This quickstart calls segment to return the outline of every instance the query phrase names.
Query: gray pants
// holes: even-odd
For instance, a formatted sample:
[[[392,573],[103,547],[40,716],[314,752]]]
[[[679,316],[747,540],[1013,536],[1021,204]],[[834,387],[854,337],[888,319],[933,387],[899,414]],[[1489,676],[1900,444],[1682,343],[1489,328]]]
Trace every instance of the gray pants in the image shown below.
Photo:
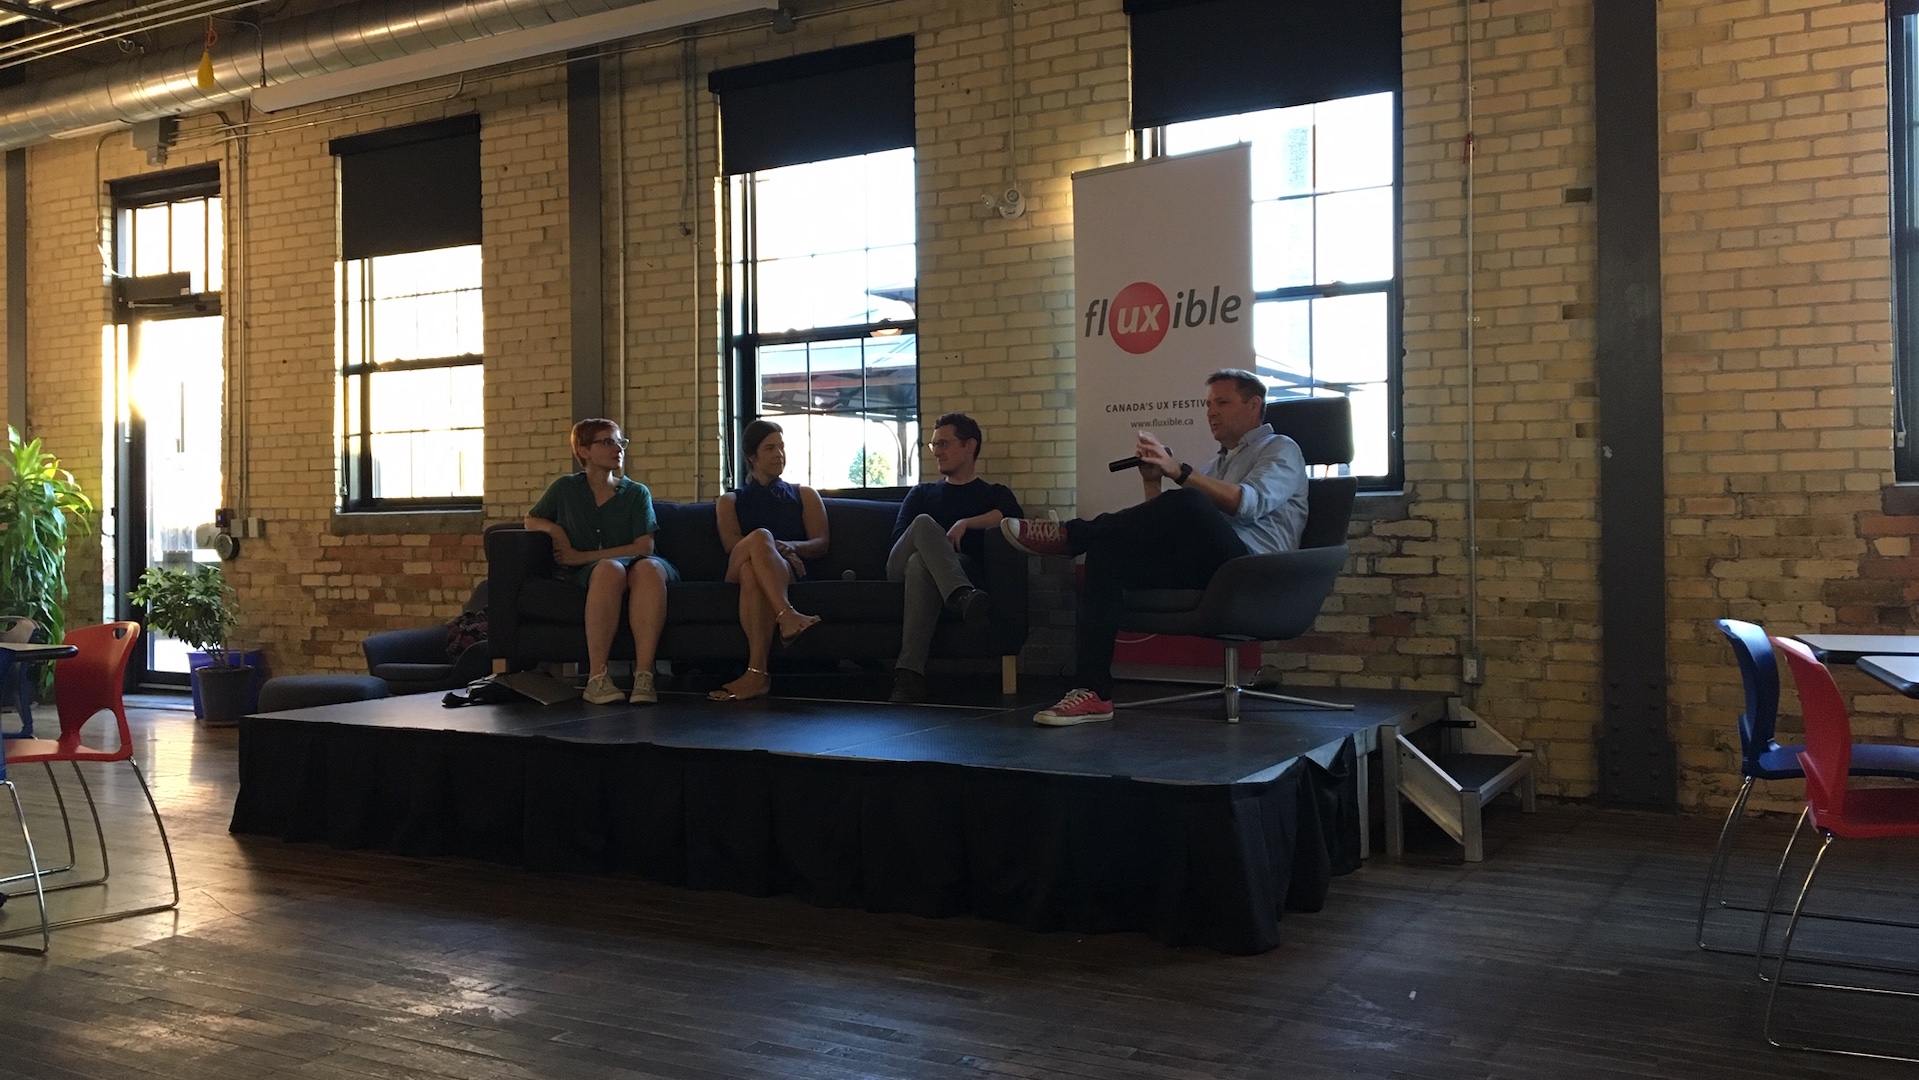
[[[967,559],[955,551],[942,526],[924,513],[913,520],[888,555],[887,580],[905,583],[902,647],[895,667],[924,673],[932,639],[946,598],[959,588],[972,584]]]

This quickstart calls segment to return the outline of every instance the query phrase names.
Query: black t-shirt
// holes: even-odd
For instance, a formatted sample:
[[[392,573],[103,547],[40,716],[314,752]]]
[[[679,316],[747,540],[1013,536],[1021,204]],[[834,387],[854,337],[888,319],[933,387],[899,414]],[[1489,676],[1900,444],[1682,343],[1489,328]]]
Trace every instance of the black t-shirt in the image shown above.
[[[996,509],[1007,517],[1024,517],[1023,510],[1009,488],[977,479],[965,484],[952,484],[944,480],[919,484],[909,491],[898,513],[891,540],[896,543],[913,520],[921,514],[926,514],[948,530],[958,521]],[[984,531],[970,529],[961,540],[961,553],[976,560],[983,560]]]

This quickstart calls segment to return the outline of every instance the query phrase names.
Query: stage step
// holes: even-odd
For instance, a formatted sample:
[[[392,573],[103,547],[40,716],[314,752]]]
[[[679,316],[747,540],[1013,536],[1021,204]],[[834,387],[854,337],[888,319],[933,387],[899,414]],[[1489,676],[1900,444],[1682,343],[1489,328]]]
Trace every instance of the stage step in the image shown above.
[[[1513,789],[1526,813],[1536,810],[1532,752],[1519,749],[1454,697],[1447,702],[1447,718],[1426,731],[1437,731],[1437,741],[1422,748],[1396,729],[1382,729],[1382,763],[1387,772],[1384,786],[1418,808],[1464,848],[1465,862],[1482,862],[1481,807],[1500,794]],[[1400,798],[1388,796],[1386,810],[1387,854],[1396,861],[1404,852]]]

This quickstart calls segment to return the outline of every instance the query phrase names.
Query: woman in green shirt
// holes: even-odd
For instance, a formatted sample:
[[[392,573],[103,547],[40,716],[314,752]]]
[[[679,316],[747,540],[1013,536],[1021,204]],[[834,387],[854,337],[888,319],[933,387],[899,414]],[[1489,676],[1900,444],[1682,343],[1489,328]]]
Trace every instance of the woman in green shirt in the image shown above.
[[[665,617],[667,584],[680,579],[676,569],[654,551],[655,518],[648,488],[623,476],[626,439],[614,421],[596,418],[578,421],[572,429],[572,450],[583,471],[558,478],[529,511],[524,527],[550,535],[559,576],[587,589],[585,624],[589,657],[589,680],[583,697],[590,702],[606,705],[625,696],[606,673],[623,599],[636,648],[634,683],[629,700],[635,704],[655,702],[654,661]]]

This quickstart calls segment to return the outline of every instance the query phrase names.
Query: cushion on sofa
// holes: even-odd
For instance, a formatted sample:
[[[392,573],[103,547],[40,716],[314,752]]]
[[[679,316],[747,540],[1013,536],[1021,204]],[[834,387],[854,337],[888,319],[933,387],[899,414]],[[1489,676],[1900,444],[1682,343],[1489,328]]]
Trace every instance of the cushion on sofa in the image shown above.
[[[675,566],[685,581],[722,581],[729,557],[720,544],[715,503],[678,503],[656,500],[654,508],[659,530],[656,534],[656,552]]]

